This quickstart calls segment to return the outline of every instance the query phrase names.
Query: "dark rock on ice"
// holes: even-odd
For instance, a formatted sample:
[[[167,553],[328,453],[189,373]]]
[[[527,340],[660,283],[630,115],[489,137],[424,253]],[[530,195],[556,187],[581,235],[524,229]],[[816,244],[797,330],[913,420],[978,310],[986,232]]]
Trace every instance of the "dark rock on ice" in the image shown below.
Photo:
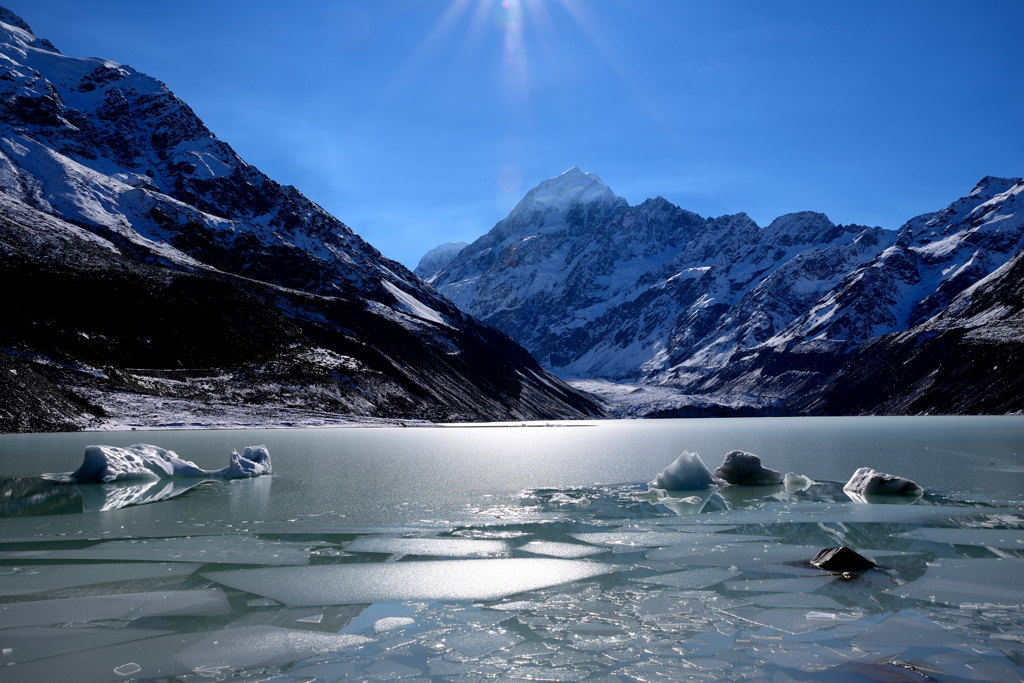
[[[828,547],[818,553],[810,560],[811,564],[823,570],[837,572],[860,572],[876,567],[875,563],[846,547]]]

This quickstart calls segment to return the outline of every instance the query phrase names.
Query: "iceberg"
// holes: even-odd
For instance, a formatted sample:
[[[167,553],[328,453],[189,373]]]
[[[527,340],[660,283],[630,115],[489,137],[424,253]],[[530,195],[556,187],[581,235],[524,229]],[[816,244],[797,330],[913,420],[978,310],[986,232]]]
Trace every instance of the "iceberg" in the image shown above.
[[[759,456],[750,453],[737,450],[733,450],[726,454],[722,464],[715,472],[715,476],[720,478],[732,485],[749,486],[758,486],[775,485],[782,482],[782,476],[780,472],[772,469],[763,467]]]
[[[869,496],[895,496],[920,497],[923,493],[923,489],[911,480],[893,475],[878,472],[866,467],[858,469],[842,489],[854,500],[858,502],[870,501]]]
[[[232,450],[228,467],[218,470],[204,470],[192,462],[180,458],[175,452],[147,444],[136,444],[128,447],[92,445],[85,449],[83,464],[73,473],[43,474],[44,479],[72,482],[78,484],[107,484],[115,482],[133,482],[180,478],[201,478],[205,477],[228,479],[248,478],[268,474],[272,471],[269,453],[265,446],[247,446],[241,455]]]
[[[678,491],[703,490],[717,487],[725,483],[713,475],[700,458],[698,454],[684,451],[652,481],[647,484],[650,490],[654,489]]]
[[[784,480],[785,489],[788,493],[792,493],[809,489],[816,482],[804,475],[800,475],[790,472],[785,475]]]

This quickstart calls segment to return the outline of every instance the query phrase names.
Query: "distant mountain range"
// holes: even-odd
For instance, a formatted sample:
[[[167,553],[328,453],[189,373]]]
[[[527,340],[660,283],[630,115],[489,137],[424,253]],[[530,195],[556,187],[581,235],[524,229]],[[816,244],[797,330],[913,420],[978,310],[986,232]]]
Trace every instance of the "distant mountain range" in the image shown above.
[[[107,424],[180,425],[182,407],[198,427],[213,422],[225,406],[250,406],[254,415],[293,410],[307,425],[334,414],[450,420],[513,420],[604,416],[600,403],[553,377],[507,336],[470,318],[397,262],[388,259],[295,188],[280,185],[244,161],[160,81],[111,60],[64,57],[49,41],[37,38],[23,19],[0,7],[0,268],[5,304],[0,357],[0,431],[59,430]]]
[[[467,313],[509,334],[554,373],[607,398],[619,415],[648,416],[836,414],[1004,413],[1024,411],[1024,346],[1021,275],[1024,240],[1024,180],[986,177],[968,194],[941,211],[912,218],[897,231],[857,225],[834,225],[824,214],[807,212],[784,215],[762,229],[744,213],[707,219],[658,197],[631,207],[595,175],[573,168],[529,191],[504,221],[441,265],[420,264],[421,275]]]

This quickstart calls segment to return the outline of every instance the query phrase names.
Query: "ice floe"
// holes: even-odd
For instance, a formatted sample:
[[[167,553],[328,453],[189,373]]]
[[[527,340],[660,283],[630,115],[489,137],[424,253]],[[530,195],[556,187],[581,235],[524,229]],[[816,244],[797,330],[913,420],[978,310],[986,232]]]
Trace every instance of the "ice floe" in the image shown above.
[[[617,571],[614,566],[589,561],[539,558],[515,558],[510,559],[462,560],[309,566],[305,567],[280,567],[203,573],[204,577],[226,586],[271,598],[290,606],[310,606],[417,600],[490,600],[525,591],[557,585]]]
[[[651,490],[658,489],[665,491],[685,491],[710,489],[722,485],[724,482],[713,475],[700,458],[698,454],[684,451],[652,481],[648,485]]]
[[[868,496],[889,496],[920,497],[923,493],[923,489],[911,480],[893,475],[877,472],[871,468],[863,467],[858,469],[842,489],[856,502],[873,502]]]
[[[715,471],[714,475],[732,485],[751,486],[758,486],[775,485],[782,482],[781,472],[762,466],[760,457],[751,453],[737,450],[733,450],[726,454],[721,466]]]

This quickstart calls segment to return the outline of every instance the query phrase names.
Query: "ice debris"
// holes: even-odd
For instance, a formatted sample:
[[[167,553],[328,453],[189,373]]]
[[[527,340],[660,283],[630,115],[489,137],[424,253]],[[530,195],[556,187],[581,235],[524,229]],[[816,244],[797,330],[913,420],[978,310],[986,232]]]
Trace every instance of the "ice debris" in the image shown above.
[[[702,461],[698,454],[685,451],[651,481],[647,484],[651,490],[656,489],[678,491],[701,490],[717,487],[726,483],[713,475]]]
[[[790,472],[785,475],[784,480],[785,490],[790,493],[806,490],[816,483],[816,482],[806,476],[797,474]]]
[[[893,475],[878,472],[866,467],[858,469],[844,486],[843,490],[850,494],[871,495],[919,496],[923,493],[923,489],[911,480]]]
[[[562,505],[571,505],[573,504],[583,506],[590,505],[591,501],[584,496],[578,498],[574,498],[562,492],[558,492],[551,496],[549,500],[549,504]]]
[[[726,454],[722,464],[713,474],[732,485],[751,486],[761,486],[778,484],[782,482],[782,476],[780,472],[772,469],[763,467],[759,456],[750,453],[737,450],[733,450]]]
[[[253,477],[271,473],[271,463],[269,453],[265,446],[247,446],[241,455],[232,450],[229,466],[219,470],[204,470],[190,461],[181,459],[172,451],[146,444],[136,444],[128,447],[92,445],[85,449],[83,464],[72,473],[42,475],[49,479],[64,479],[81,484],[180,478],[210,477],[232,479]]]

